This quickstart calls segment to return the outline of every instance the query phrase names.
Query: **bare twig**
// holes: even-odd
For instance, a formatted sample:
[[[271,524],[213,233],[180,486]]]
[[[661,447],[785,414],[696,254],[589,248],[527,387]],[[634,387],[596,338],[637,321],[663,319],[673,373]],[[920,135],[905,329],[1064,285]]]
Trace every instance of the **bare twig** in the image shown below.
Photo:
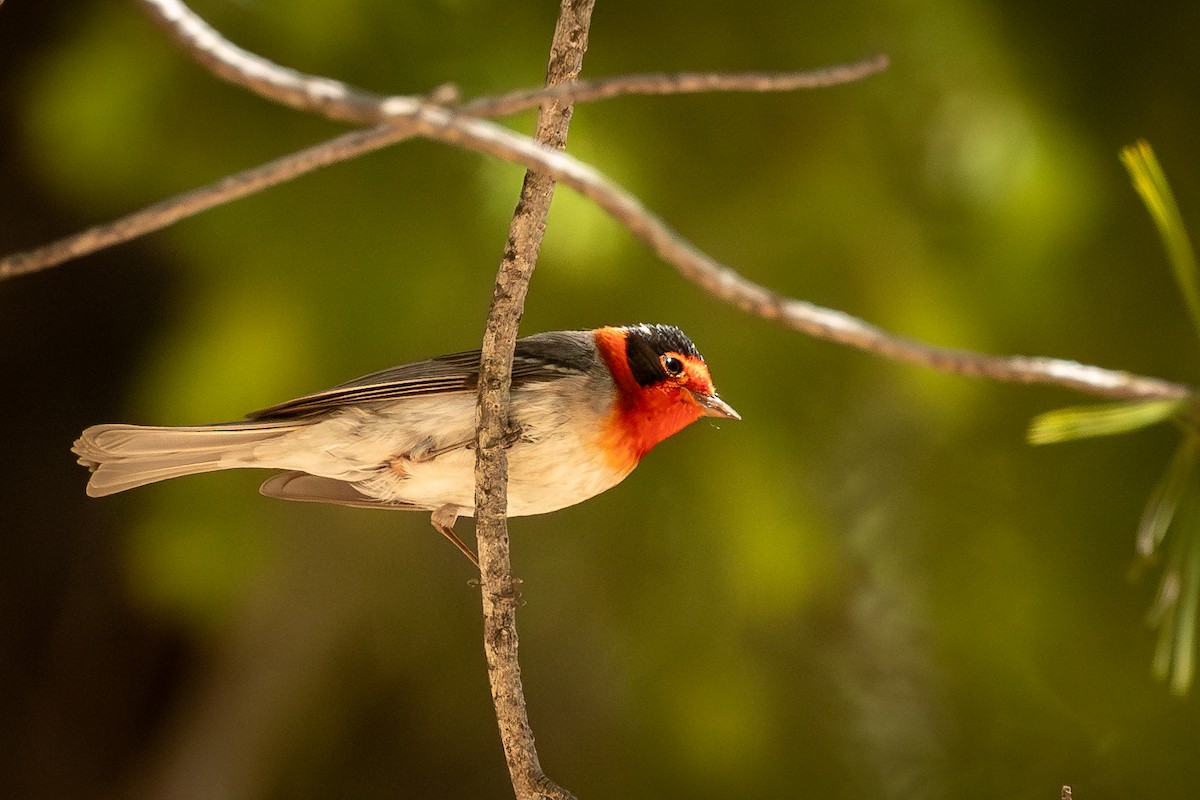
[[[639,74],[592,80],[578,80],[543,88],[516,91],[495,97],[484,97],[461,104],[456,108],[461,114],[488,119],[492,119],[523,111],[545,100],[554,100],[566,104],[590,103],[630,95],[651,96],[679,95],[713,92],[781,92],[828,87],[857,81],[886,69],[890,61],[882,53],[857,62],[801,72],[765,73],[758,72],[718,73]]]
[[[528,719],[520,673],[515,615],[519,597],[511,570],[506,514],[507,496],[507,454],[505,449],[512,364],[516,337],[531,274],[535,266],[554,190],[554,178],[531,169],[525,177],[495,285],[483,340],[480,371],[476,473],[476,524],[481,570],[485,645],[492,693],[511,779],[518,800],[543,797],[573,799],[573,795],[548,779],[540,765]],[[573,79],[580,71],[587,43],[593,0],[562,0],[552,43],[546,81],[549,86]],[[549,100],[539,112],[535,136],[537,147],[561,150],[565,144],[573,107]]]
[[[443,87],[432,97],[378,94],[325,77],[306,74],[275,63],[234,45],[179,0],[139,0],[152,19],[189,55],[215,75],[273,101],[304,111],[318,113],[335,120],[363,123],[389,122],[414,114],[422,101],[433,100],[442,105],[452,105],[458,94]],[[757,72],[731,73],[642,74],[587,81],[571,81],[477,99],[458,107],[462,114],[490,119],[536,108],[549,99],[567,105],[631,95],[672,95],[714,92],[779,92],[826,87],[856,81],[887,68],[887,56],[877,55],[858,62],[802,72],[768,73]]]
[[[176,195],[109,222],[99,224],[37,248],[12,254],[0,259],[0,280],[37,272],[165,228],[178,221],[290,180],[323,167],[342,162],[414,136],[416,129],[382,125],[345,134],[312,147],[284,156],[248,170],[233,174],[211,184]]]

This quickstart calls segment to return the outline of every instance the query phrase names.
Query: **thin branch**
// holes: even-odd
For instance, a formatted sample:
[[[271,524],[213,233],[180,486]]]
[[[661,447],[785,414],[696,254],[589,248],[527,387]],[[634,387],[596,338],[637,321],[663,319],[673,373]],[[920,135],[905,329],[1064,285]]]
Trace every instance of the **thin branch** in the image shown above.
[[[37,248],[12,254],[0,259],[0,280],[37,272],[168,227],[178,221],[304,175],[323,167],[342,162],[415,136],[416,128],[382,125],[345,134],[312,147],[283,156],[256,167],[225,177],[218,181],[165,199],[112,221],[99,224]]]
[[[306,74],[275,63],[234,45],[179,0],[139,0],[151,17],[187,54],[215,75],[270,100],[303,111],[321,114],[335,120],[362,123],[382,123],[413,115],[424,101],[450,106],[456,105],[457,92],[451,85],[443,86],[428,97],[378,94],[330,78]],[[479,98],[457,106],[461,113],[490,120],[538,107],[550,99],[566,105],[599,101],[627,95],[676,95],[715,92],[782,92],[827,87],[857,81],[888,68],[888,58],[879,54],[858,62],[801,72],[642,74],[587,81],[573,81]]]
[[[591,103],[624,96],[660,96],[723,92],[743,92],[768,93],[830,87],[860,80],[883,71],[890,65],[887,55],[879,54],[860,61],[802,72],[682,73],[673,74],[655,73],[639,74],[592,80],[578,80],[551,87],[516,91],[495,97],[482,97],[459,105],[455,110],[465,115],[487,119],[493,119],[524,111],[545,100],[556,100],[561,103]]]
[[[573,800],[573,795],[550,781],[541,767],[529,723],[520,672],[515,614],[520,597],[511,570],[506,514],[507,500],[507,437],[512,363],[516,337],[530,278],[535,267],[554,190],[554,179],[532,169],[526,174],[498,272],[482,344],[479,382],[476,481],[476,525],[481,571],[485,647],[494,704],[511,779],[518,800],[546,797]],[[549,86],[573,79],[582,67],[594,0],[562,0],[552,43],[546,81]],[[561,150],[565,144],[573,107],[549,101],[539,111],[535,137],[537,147]]]

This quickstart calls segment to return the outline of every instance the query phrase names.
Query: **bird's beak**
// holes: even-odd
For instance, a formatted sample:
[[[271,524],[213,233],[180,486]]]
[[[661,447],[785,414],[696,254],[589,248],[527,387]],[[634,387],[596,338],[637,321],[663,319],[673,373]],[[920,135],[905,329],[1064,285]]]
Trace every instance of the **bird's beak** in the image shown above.
[[[741,420],[740,415],[730,406],[714,394],[707,394],[689,390],[692,397],[702,409],[704,416]]]

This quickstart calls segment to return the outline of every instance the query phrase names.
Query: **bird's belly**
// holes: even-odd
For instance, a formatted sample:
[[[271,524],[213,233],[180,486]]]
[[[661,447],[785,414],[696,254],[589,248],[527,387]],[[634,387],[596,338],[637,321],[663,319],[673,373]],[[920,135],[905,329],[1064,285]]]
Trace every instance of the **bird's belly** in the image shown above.
[[[548,513],[586,500],[616,485],[632,470],[614,467],[593,442],[580,441],[577,436],[556,436],[534,444],[519,442],[508,451],[509,469],[507,514],[511,517]],[[403,477],[398,474],[389,476],[385,487],[375,483],[370,493],[391,500],[433,509],[448,503],[459,506],[463,515],[473,515],[475,450],[459,449],[426,462],[405,464]]]
[[[508,516],[520,516],[547,513],[584,501],[613,487],[625,478],[633,468],[617,469],[598,447],[596,442],[583,443],[567,441],[543,442],[536,446],[514,447],[509,458]]]

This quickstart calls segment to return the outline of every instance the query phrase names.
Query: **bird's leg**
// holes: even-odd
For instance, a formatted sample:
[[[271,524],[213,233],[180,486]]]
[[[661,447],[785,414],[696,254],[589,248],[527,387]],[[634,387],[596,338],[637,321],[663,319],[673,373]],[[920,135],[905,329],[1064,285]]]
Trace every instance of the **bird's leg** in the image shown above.
[[[446,453],[459,449],[473,447],[473,440],[467,440],[459,442],[454,442],[435,448],[433,439],[426,439],[403,456],[406,460],[418,463],[430,461]]]
[[[479,570],[479,562],[475,552],[458,537],[453,528],[458,516],[458,507],[453,504],[446,504],[433,511],[431,517],[431,522],[434,528],[455,546],[462,554],[468,558],[475,567]]]
[[[476,445],[474,440],[467,442],[459,443],[434,450],[428,449],[432,445],[426,444],[423,449],[419,448],[413,451],[414,455],[419,453],[419,459],[417,455],[409,456],[415,460],[426,460],[452,450],[463,448],[474,450]],[[525,428],[517,423],[510,423],[501,440],[500,445],[506,449],[510,449],[520,441],[532,442],[532,439],[527,439],[525,435]]]

